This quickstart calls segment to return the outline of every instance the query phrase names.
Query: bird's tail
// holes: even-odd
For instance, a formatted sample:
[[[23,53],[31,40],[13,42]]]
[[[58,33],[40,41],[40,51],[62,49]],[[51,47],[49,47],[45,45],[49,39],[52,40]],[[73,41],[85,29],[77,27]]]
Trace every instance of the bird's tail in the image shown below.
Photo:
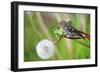
[[[90,35],[81,31],[79,31],[84,37],[85,38],[89,40],[90,40]]]

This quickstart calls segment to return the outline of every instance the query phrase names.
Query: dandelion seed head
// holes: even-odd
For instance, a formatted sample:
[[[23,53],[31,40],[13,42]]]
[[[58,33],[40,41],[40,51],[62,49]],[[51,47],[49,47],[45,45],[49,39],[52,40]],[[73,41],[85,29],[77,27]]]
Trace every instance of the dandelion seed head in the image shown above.
[[[49,59],[54,56],[55,52],[54,46],[52,42],[46,39],[41,41],[37,44],[36,49],[36,51],[38,55],[41,59]]]

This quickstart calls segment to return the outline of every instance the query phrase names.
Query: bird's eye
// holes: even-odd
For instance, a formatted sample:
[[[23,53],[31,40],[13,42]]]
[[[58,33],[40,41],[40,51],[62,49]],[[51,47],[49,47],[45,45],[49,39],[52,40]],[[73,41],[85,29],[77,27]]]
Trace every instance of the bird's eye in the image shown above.
[[[72,22],[70,21],[72,20],[68,18],[66,21],[68,23]]]

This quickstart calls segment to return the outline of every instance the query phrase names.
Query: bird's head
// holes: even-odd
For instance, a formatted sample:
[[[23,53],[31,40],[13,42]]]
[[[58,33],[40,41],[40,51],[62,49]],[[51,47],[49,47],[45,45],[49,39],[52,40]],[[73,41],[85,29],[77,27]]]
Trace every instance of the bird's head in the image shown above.
[[[70,27],[71,23],[71,20],[69,19],[68,18],[65,22],[64,20],[60,22],[60,26],[63,28],[67,27],[66,28],[69,27]]]

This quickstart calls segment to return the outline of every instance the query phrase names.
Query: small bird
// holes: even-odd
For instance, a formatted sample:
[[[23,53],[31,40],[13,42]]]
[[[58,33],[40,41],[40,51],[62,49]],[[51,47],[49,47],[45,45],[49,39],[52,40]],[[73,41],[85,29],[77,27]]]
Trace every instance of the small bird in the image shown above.
[[[61,28],[63,29],[65,34],[64,37],[66,37],[70,39],[84,39],[85,38],[89,39],[89,35],[84,33],[84,32],[79,31],[71,25],[71,21],[68,20],[67,22],[65,21],[61,21],[60,24]]]

